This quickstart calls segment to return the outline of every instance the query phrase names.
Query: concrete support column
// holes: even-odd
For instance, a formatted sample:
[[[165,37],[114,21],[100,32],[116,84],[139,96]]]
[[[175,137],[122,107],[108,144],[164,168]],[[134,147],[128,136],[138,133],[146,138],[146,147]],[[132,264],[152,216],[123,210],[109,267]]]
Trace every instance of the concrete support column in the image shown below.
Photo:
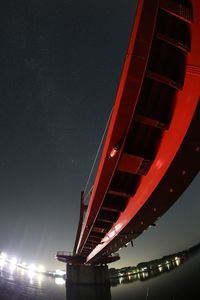
[[[89,285],[96,284],[94,285],[105,284],[110,284],[109,276],[108,271],[108,267],[107,265],[103,266],[99,266],[79,265],[73,265],[67,264],[67,285],[79,284],[80,285]]]

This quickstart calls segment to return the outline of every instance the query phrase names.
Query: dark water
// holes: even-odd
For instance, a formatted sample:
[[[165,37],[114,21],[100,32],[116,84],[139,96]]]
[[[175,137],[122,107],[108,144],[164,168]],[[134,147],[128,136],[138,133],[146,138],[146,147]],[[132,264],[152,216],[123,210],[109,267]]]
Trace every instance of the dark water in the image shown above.
[[[144,300],[148,299],[149,300],[183,300],[181,299],[193,300],[200,299],[200,253],[191,258],[187,261],[183,263],[178,267],[164,272],[160,272],[159,276],[156,272],[155,276],[149,279],[148,276],[145,279],[145,272],[143,277],[139,281],[138,279],[134,280],[133,278],[129,277],[122,279],[122,284],[115,287],[111,287],[112,300],[134,300],[132,299]]]
[[[80,300],[84,299],[95,300],[153,300],[181,300],[200,299],[200,253],[198,252],[193,255],[183,262],[178,262],[176,266],[171,264],[167,265],[163,268],[158,269],[150,273],[144,272],[137,275],[130,275],[125,277],[117,278],[111,280],[111,287],[81,287],[65,288],[64,280],[60,278],[47,277],[46,275],[31,273],[17,267],[11,266],[0,261],[0,300],[20,300],[31,299],[38,300],[42,299],[55,300]]]

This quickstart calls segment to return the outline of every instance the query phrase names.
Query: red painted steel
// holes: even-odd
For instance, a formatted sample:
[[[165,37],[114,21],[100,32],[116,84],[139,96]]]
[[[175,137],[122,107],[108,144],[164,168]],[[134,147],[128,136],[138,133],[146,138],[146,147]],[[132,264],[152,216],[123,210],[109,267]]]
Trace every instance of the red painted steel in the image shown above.
[[[95,257],[101,254],[101,256],[106,255],[108,247],[113,241],[134,218],[147,202],[153,192],[159,185],[174,159],[183,141],[191,122],[197,106],[200,93],[200,45],[199,41],[200,23],[200,0],[195,0],[191,1],[193,10],[193,17],[189,8],[180,5],[179,1],[150,0],[146,1],[139,1],[134,24],[121,78],[109,127],[94,185],[87,212],[77,244],[76,250],[76,254],[85,256],[86,262],[95,261]],[[168,39],[166,42],[186,53],[186,68],[184,84],[178,83],[164,76],[151,72],[147,73],[147,67],[153,39],[155,34],[155,27],[158,15],[158,9],[169,12],[174,16],[191,26],[191,50],[189,54],[186,46],[176,42],[172,39]],[[147,117],[135,115],[136,106],[139,100],[141,89],[145,76],[150,78],[154,76],[153,80],[166,84],[177,90],[173,110],[173,114],[170,124],[165,124],[156,120]],[[127,195],[129,199],[123,212],[121,209],[115,220],[112,214],[113,219],[111,223],[111,228],[104,233],[103,228],[94,228],[96,220],[101,221],[108,222],[106,218],[99,215],[103,210],[104,202],[107,192],[112,193],[110,185],[114,175],[117,170],[145,176],[141,176],[136,191],[134,195]],[[161,131],[162,137],[157,148],[156,155],[152,160],[147,161],[144,157],[129,155],[124,152],[124,146],[128,136],[133,118],[144,124],[157,128]],[[94,247],[93,243],[94,237],[94,232],[102,233],[102,238],[97,239]],[[165,39],[163,36],[156,33],[158,38]],[[141,166],[145,161],[145,168],[141,170]],[[117,207],[110,210],[117,213]]]
[[[138,41],[138,56],[134,56],[134,61],[131,60],[139,24],[144,2],[145,1],[139,1],[139,3],[130,42],[125,61],[120,83],[117,94],[114,108],[109,126],[104,148],[102,154],[97,174],[89,204],[78,246],[76,251],[79,253],[90,231],[106,193],[113,174],[119,160],[122,149],[122,145],[124,142],[135,107],[137,100],[137,94],[130,95],[129,89],[130,89],[128,85],[136,84],[136,90],[132,89],[134,94],[135,91],[140,89],[141,84],[148,58],[150,45],[145,46],[142,41]],[[151,17],[151,27],[147,22],[145,32],[150,31],[147,38],[149,43],[151,43],[152,37],[151,32],[155,25],[157,2],[153,5],[149,4],[148,7],[152,14]],[[143,65],[143,74],[140,70],[136,70],[137,72],[133,78],[132,69],[129,64]],[[113,147],[119,144],[121,148],[113,160],[109,157]],[[127,77],[130,77],[130,82],[127,82]],[[130,97],[134,99],[132,101],[128,101]],[[141,48],[142,52],[142,57],[140,53],[139,54]]]

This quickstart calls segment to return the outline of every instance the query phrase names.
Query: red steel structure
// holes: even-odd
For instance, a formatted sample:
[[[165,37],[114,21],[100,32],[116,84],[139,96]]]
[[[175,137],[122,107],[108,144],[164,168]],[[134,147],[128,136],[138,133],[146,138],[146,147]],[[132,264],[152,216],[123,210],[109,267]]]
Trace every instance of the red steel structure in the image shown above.
[[[200,0],[139,0],[129,45],[105,142],[89,203],[84,221],[82,217],[84,207],[82,194],[81,209],[81,216],[74,248],[73,263],[100,264],[113,261],[119,258],[111,255],[119,249],[134,239],[150,226],[155,224],[157,220],[178,198],[190,183],[199,170],[200,162],[199,156],[200,150],[199,128],[200,64]],[[67,262],[67,255],[58,252],[57,258],[62,261]]]

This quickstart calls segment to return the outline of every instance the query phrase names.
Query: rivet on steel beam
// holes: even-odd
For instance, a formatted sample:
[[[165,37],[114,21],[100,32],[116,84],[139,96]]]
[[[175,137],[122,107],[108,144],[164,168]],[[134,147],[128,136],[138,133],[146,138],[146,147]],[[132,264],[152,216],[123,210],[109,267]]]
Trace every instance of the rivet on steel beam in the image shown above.
[[[109,154],[109,158],[114,158],[119,150],[119,146],[117,145],[115,146],[111,149],[111,150]]]

